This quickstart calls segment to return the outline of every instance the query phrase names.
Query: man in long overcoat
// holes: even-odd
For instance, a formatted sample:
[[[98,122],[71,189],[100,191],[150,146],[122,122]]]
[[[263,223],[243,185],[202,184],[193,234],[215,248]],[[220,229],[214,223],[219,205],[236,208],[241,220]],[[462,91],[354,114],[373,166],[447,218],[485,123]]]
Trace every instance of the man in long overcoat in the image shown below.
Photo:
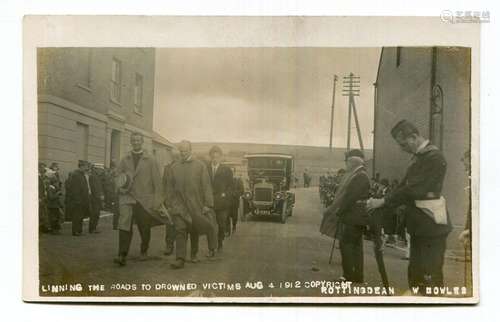
[[[217,245],[217,228],[213,212],[213,207],[214,203],[212,189],[208,172],[204,163],[192,157],[191,150],[191,144],[187,141],[182,141],[178,146],[181,156],[181,161],[173,163],[168,170],[166,182],[166,202],[167,208],[173,219],[175,228],[175,237],[176,260],[170,267],[177,269],[184,267],[187,252],[186,245],[188,232],[191,237],[191,258],[193,262],[197,262],[198,242],[198,235],[203,234],[207,235],[209,250],[209,257],[213,257],[215,249]]]
[[[368,218],[364,203],[359,203],[368,199],[370,187],[370,181],[364,166],[364,156],[361,150],[352,150],[346,153],[346,162],[347,170],[340,183],[332,203],[325,211],[323,221],[320,229],[321,233],[325,234],[331,237],[340,239],[340,244],[343,272],[343,279],[357,283],[362,283],[364,279],[363,270],[363,234],[364,228],[368,223]]]
[[[130,178],[130,183],[125,191],[121,190],[119,198],[120,207],[119,228],[119,257],[114,261],[122,266],[126,264],[126,259],[132,238],[133,226],[133,222],[137,225],[141,239],[140,253],[141,251],[140,260],[148,260],[147,254],[151,235],[152,213],[160,208],[162,201],[162,190],[160,174],[158,166],[155,160],[147,151],[142,148],[144,141],[143,135],[137,131],[131,134],[130,141],[133,150],[121,159],[117,172],[126,174]]]
[[[67,185],[67,195],[68,201],[67,205],[71,214],[72,220],[72,232],[73,236],[80,236],[82,233],[83,218],[90,216],[90,197],[91,191],[89,181],[89,166],[88,162],[84,160],[80,160],[78,163],[78,168],[72,174]]]

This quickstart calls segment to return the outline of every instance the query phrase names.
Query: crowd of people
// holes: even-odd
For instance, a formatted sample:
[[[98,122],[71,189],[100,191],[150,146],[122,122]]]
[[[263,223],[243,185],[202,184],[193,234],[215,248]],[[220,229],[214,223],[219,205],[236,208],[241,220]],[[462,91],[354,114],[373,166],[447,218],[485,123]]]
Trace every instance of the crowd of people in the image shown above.
[[[39,225],[41,233],[60,234],[62,222],[71,221],[73,237],[83,235],[83,219],[88,217],[88,234],[99,233],[98,227],[101,211],[106,210],[113,214],[113,229],[118,231],[118,255],[114,262],[121,266],[126,265],[135,223],[141,239],[140,260],[147,260],[152,226],[165,225],[165,255],[169,256],[175,252],[175,260],[171,265],[175,270],[184,267],[185,261],[198,262],[199,236],[207,235],[208,252],[207,257],[214,258],[223,251],[224,240],[236,231],[240,198],[244,191],[242,179],[234,175],[234,170],[222,163],[223,151],[217,146],[211,147],[207,160],[193,157],[190,141],[183,141],[172,151],[173,159],[171,163],[165,166],[162,178],[156,160],[142,148],[144,141],[142,134],[135,131],[131,136],[132,150],[123,157],[119,164],[112,162],[109,168],[82,160],[78,161],[78,168],[68,174],[63,185],[57,163],[53,163],[48,168],[45,163],[39,163]],[[190,241],[190,258],[187,257],[187,242],[188,236]]]
[[[240,199],[244,191],[242,179],[234,176],[233,170],[222,163],[223,152],[217,145],[211,148],[205,161],[193,156],[190,141],[182,141],[173,151],[173,161],[165,167],[161,178],[157,161],[142,148],[144,141],[142,134],[136,132],[131,135],[131,149],[116,166],[113,162],[109,169],[82,160],[78,162],[78,168],[70,173],[63,186],[57,163],[52,163],[49,168],[43,163],[39,163],[39,207],[40,229],[42,233],[60,234],[62,221],[70,219],[72,223],[72,236],[83,235],[83,218],[89,218],[88,234],[98,233],[99,214],[104,208],[113,214],[113,229],[118,230],[118,255],[113,262],[121,266],[126,265],[133,232],[133,224],[137,226],[141,240],[140,259],[147,260],[152,226],[165,225],[165,255],[169,256],[175,253],[175,261],[170,265],[174,269],[182,269],[186,261],[198,262],[199,236],[207,236],[207,258],[214,259],[222,252],[225,239],[236,229]],[[412,161],[400,183],[396,178],[391,182],[377,174],[370,180],[367,174],[363,152],[359,150],[347,151],[345,158],[346,168],[333,173],[329,172],[319,178],[319,194],[325,208],[320,232],[340,241],[343,272],[342,279],[363,284],[363,237],[375,239],[384,238],[386,245],[402,241],[409,250],[408,281],[410,286],[443,286],[443,267],[447,236],[452,228],[445,202],[441,192],[446,170],[446,162],[441,151],[422,136],[412,123],[404,120],[394,126],[391,135],[403,151],[412,154]],[[459,237],[470,248],[471,216],[469,211],[466,230]],[[470,155],[466,154],[464,162],[468,171]],[[190,241],[189,259],[187,247],[188,237]]]
[[[89,233],[99,233],[97,227],[101,210],[107,210],[112,212],[117,205],[117,196],[114,190],[113,175],[114,167],[106,168],[99,164],[92,164],[86,161],[80,160],[77,169],[69,173],[65,181],[62,180],[58,164],[54,162],[48,167],[45,163],[40,162],[38,172],[39,220],[39,229],[40,233],[60,234],[62,222],[69,221],[73,222],[73,235],[78,236],[82,234],[82,223],[84,218],[89,218]]]
[[[60,234],[62,222],[72,220],[72,236],[82,236],[83,232],[83,219],[88,218],[88,234],[99,233],[98,227],[101,210],[106,210],[113,214],[113,229],[118,231],[118,255],[114,262],[121,266],[126,265],[135,223],[141,240],[139,260],[147,260],[152,226],[165,225],[165,255],[169,256],[175,252],[175,261],[170,265],[175,269],[183,268],[187,259],[194,263],[198,262],[199,236],[207,235],[208,257],[212,259],[223,251],[224,240],[236,231],[240,198],[244,191],[242,178],[235,176],[232,169],[222,163],[222,150],[216,145],[209,152],[209,161],[193,157],[190,142],[184,140],[173,152],[173,161],[164,168],[162,179],[157,161],[142,148],[144,141],[142,134],[136,132],[131,135],[132,150],[123,157],[119,164],[112,163],[109,169],[80,159],[77,169],[69,173],[64,185],[60,178],[58,166],[54,162],[49,168],[43,163],[39,163],[39,197],[40,229],[42,233]],[[188,236],[190,241],[190,256],[187,258],[187,242]]]

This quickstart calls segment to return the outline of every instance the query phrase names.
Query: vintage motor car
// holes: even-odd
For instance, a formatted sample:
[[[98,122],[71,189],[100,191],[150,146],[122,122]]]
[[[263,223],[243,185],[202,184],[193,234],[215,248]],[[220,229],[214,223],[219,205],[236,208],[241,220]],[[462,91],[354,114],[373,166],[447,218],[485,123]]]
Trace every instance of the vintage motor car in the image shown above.
[[[248,215],[257,214],[278,215],[281,223],[285,223],[288,217],[292,215],[293,209],[295,202],[295,194],[289,190],[293,177],[294,161],[293,156],[285,154],[263,153],[261,154],[249,154],[244,156],[247,160],[248,184],[248,190],[243,193],[243,209],[242,220],[246,220]]]

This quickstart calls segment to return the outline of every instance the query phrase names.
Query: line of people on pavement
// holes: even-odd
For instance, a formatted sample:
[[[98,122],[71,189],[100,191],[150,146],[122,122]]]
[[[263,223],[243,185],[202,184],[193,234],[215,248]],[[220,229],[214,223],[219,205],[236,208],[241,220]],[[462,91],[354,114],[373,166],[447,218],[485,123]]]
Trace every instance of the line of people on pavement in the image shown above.
[[[69,173],[67,178],[63,184],[60,174],[58,165],[55,161],[48,168],[44,162],[39,162],[38,181],[39,211],[39,230],[41,233],[60,234],[61,228],[61,224],[68,220],[72,222],[72,234],[79,237],[83,232],[83,218],[89,218],[89,233],[99,233],[97,228],[101,210],[107,209],[112,211],[113,207],[116,202],[116,196],[113,195],[112,178],[111,170],[105,169],[102,165],[92,164],[86,161],[80,160],[77,169]]]

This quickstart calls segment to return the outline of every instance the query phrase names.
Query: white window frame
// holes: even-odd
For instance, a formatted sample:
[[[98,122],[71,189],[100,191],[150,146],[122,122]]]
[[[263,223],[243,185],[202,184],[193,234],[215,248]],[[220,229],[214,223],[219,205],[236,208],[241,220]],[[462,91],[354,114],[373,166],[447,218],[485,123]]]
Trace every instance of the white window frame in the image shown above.
[[[143,111],[142,109],[143,105],[143,89],[144,79],[142,75],[138,73],[135,73],[134,94],[134,111],[137,113],[142,115]]]
[[[111,100],[116,103],[120,103],[121,101],[122,74],[123,70],[122,69],[122,65],[121,61],[113,57],[112,62],[111,71],[110,94]]]

